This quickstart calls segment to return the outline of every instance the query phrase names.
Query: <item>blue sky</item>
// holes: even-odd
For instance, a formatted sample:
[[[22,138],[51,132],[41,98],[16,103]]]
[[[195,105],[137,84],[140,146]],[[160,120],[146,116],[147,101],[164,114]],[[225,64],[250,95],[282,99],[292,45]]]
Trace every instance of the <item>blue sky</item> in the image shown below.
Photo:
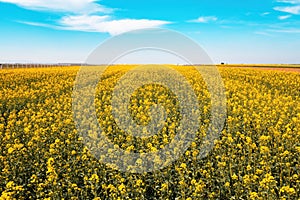
[[[300,63],[300,0],[244,0],[240,1],[228,0],[153,0],[149,1],[127,0],[104,0],[100,1],[90,0],[0,0],[0,62],[40,62],[44,63],[69,62],[84,62],[88,55],[104,40],[124,32],[141,28],[160,27],[178,31],[190,37],[202,46],[215,63],[223,62],[232,63]]]

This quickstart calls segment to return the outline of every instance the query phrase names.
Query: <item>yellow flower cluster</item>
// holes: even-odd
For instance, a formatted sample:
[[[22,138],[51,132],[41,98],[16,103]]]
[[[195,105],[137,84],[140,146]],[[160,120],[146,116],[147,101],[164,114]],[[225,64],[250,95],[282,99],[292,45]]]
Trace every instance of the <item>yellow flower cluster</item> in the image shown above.
[[[300,77],[299,73],[230,68],[219,68],[226,89],[227,103],[227,114],[226,121],[219,140],[215,141],[215,147],[205,159],[197,159],[201,151],[200,147],[210,123],[210,95],[204,81],[193,67],[177,67],[173,67],[188,80],[199,100],[200,126],[195,139],[178,160],[158,171],[142,174],[121,172],[104,164],[95,158],[82,142],[83,138],[79,135],[74,123],[72,109],[72,95],[74,83],[79,67],[38,68],[34,69],[2,69],[0,73],[0,199],[147,199],[300,199],[300,193]],[[180,121],[180,105],[174,93],[164,86],[151,84],[139,88],[131,95],[129,110],[133,119],[140,125],[147,125],[151,120],[149,115],[151,106],[158,103],[166,109],[166,122],[160,132],[153,136],[144,138],[135,137],[118,128],[112,114],[111,100],[114,88],[120,79],[132,66],[114,66],[107,69],[98,84],[95,101],[95,106],[99,123],[105,135],[117,146],[127,152],[143,153],[159,151],[172,141],[177,134]],[[90,137],[98,137],[93,132],[89,132]],[[137,164],[142,164],[143,160],[136,160]]]

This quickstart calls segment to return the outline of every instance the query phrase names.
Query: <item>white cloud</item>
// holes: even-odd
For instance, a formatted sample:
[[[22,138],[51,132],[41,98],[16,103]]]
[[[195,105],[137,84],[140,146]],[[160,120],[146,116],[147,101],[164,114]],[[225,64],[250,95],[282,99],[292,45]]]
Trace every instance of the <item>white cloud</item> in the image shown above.
[[[163,25],[170,24],[171,22],[159,20],[139,19],[130,19],[110,20],[110,17],[106,15],[105,16],[91,15],[78,15],[76,16],[65,16],[59,20],[57,25],[50,25],[42,23],[28,22],[19,22],[30,25],[45,27],[57,29],[66,30],[82,31],[89,32],[97,32],[108,33],[111,35],[117,35],[129,31],[147,28],[153,28],[160,27]]]
[[[92,30],[96,30],[96,26],[97,27],[108,19],[109,19],[109,16],[87,15],[79,15],[75,16],[64,16],[58,23],[64,27],[68,27],[72,28],[72,27],[80,29]]]
[[[271,29],[268,31],[272,32],[285,33],[290,33],[299,34],[300,33],[300,29]]]
[[[264,31],[258,31],[253,33],[256,33],[254,34],[260,35],[272,37],[273,35],[270,34]]]
[[[34,26],[38,26],[56,29],[65,30],[71,30],[91,32],[103,32],[108,33],[112,35],[116,35],[125,32],[138,29],[159,27],[166,24],[169,24],[170,22],[160,20],[140,19],[130,19],[110,20],[111,16],[105,15],[100,16],[99,13],[108,13],[113,11],[113,9],[107,8],[97,3],[97,0],[0,0],[0,2],[12,3],[17,5],[26,9],[35,10],[45,10],[55,12],[62,12],[66,14],[59,20],[58,20],[56,24],[51,24],[43,23],[18,21],[18,22],[29,25]]]
[[[87,14],[88,13],[102,12],[107,13],[112,11],[112,9],[107,8],[97,3],[97,0],[0,0],[0,2],[9,3],[15,4],[26,9],[35,10],[46,10],[64,12],[83,13]]]
[[[260,15],[264,16],[269,15],[271,13],[269,12],[265,12]]]
[[[278,19],[283,20],[287,19],[291,17],[291,15],[285,15],[283,16],[279,16]]]
[[[59,27],[55,25],[53,25],[42,23],[34,22],[20,21],[16,21],[16,22],[28,25],[35,26],[44,27],[48,28],[59,29]]]
[[[197,19],[195,20],[190,20],[190,22],[202,23],[206,23],[214,21],[216,21],[219,19],[217,17],[213,16],[202,16]]]
[[[295,5],[297,6],[282,6],[274,7],[274,10],[288,13],[293,14],[295,15],[300,14],[300,5]]]
[[[274,10],[287,13],[296,15],[300,14],[300,0],[277,0],[278,3],[284,3],[289,4],[291,5],[283,6],[278,6],[273,8]]]
[[[113,20],[109,20],[109,16],[86,15],[79,16],[67,16],[62,18],[59,22],[60,25],[66,29],[73,30],[87,31],[96,32],[106,32],[112,35],[120,34],[128,31],[146,28],[153,28],[162,26],[163,25],[171,23],[169,22],[160,20],[138,19],[129,19]]]
[[[300,4],[300,0],[277,0],[277,2],[282,3],[296,4]]]

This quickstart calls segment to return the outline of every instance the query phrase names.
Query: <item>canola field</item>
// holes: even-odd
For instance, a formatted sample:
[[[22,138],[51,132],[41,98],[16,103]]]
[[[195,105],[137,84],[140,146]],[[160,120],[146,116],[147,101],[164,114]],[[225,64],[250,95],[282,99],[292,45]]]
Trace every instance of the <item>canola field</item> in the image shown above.
[[[0,199],[142,199],[261,199],[300,199],[300,73],[219,67],[226,91],[226,120],[219,139],[215,141],[214,149],[204,159],[198,159],[201,144],[210,120],[210,96],[203,80],[193,67],[183,66],[174,66],[174,68],[188,80],[199,100],[200,125],[195,139],[187,150],[174,162],[162,169],[154,172],[142,173],[121,172],[99,161],[82,142],[83,138],[79,135],[74,122],[72,110],[72,96],[74,84],[79,67],[67,67],[24,69],[0,69]],[[134,137],[117,127],[112,114],[111,102],[113,89],[121,77],[134,66],[113,66],[106,70],[98,85],[95,101],[95,106],[99,123],[107,137],[116,145],[129,152],[155,152],[164,147],[175,137],[180,116],[178,112],[179,104],[173,92],[159,85],[146,85],[136,90],[132,95],[129,109],[134,120],[141,125],[146,125],[149,121],[148,111],[152,104],[160,103],[167,111],[166,123],[158,134],[147,138]]]

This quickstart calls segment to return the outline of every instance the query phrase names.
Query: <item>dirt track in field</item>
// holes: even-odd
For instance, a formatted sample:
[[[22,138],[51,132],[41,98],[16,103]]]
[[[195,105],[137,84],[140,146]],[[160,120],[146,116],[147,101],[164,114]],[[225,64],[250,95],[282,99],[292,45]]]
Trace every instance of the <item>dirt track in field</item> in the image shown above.
[[[300,68],[278,68],[262,67],[239,67],[237,68],[244,69],[242,68],[246,69],[250,69],[263,70],[270,70],[279,71],[292,72],[296,72],[300,73]]]

